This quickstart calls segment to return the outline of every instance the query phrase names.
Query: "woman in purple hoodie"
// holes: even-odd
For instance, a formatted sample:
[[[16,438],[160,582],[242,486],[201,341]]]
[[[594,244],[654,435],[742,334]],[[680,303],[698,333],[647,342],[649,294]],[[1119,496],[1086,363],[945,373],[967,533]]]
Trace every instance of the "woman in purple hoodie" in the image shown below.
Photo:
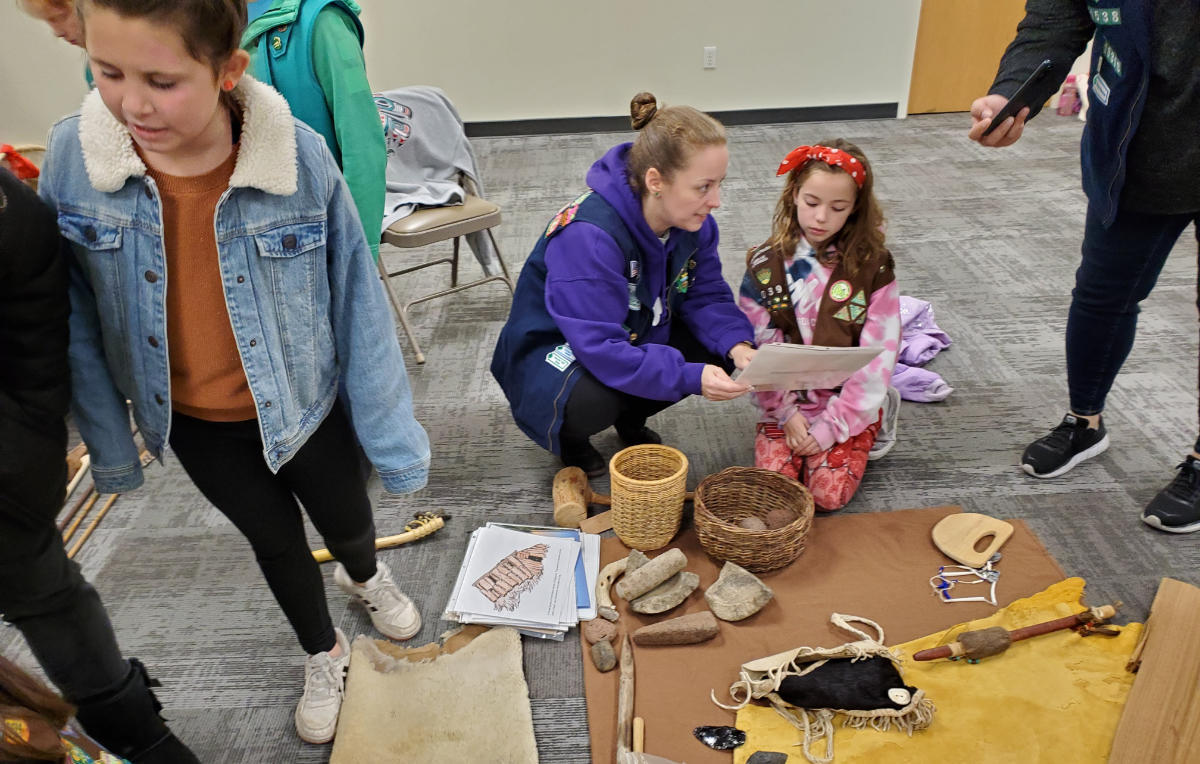
[[[741,397],[749,388],[728,376],[734,367],[745,368],[754,353],[752,329],[722,277],[717,226],[710,213],[720,205],[720,190],[729,160],[722,124],[690,106],[658,108],[654,96],[643,92],[631,101],[632,125],[640,133],[634,142],[617,145],[591,166],[587,176],[588,191],[561,209],[551,221],[522,268],[509,317],[495,348],[491,370],[510,402],[516,423],[530,438],[593,477],[604,474],[606,462],[588,439],[611,425],[627,445],[662,442],[646,424],[647,418],[689,395],[700,394],[713,401]]]

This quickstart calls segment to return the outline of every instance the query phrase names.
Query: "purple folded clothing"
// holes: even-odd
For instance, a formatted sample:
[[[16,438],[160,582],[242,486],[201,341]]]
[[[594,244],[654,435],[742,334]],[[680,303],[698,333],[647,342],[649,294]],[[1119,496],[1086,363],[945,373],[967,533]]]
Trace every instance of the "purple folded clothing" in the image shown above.
[[[923,365],[952,343],[949,336],[937,326],[932,305],[929,302],[906,296],[900,296],[900,308],[902,327],[902,337],[898,360],[911,366]]]
[[[898,362],[895,366],[890,384],[899,391],[902,399],[914,402],[934,402],[943,400],[955,390],[947,384],[937,373]]]

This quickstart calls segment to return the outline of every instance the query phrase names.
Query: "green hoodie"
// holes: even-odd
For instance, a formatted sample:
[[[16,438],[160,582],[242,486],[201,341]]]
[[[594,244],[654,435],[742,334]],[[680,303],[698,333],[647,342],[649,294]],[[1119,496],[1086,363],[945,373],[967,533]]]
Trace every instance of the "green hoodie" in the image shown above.
[[[296,116],[322,134],[344,173],[373,253],[377,260],[385,195],[386,150],[381,125],[367,77],[362,50],[362,28],[357,16],[361,8],[352,0],[272,0],[269,9],[249,23],[240,44],[251,55],[249,74],[277,89],[284,95]]]

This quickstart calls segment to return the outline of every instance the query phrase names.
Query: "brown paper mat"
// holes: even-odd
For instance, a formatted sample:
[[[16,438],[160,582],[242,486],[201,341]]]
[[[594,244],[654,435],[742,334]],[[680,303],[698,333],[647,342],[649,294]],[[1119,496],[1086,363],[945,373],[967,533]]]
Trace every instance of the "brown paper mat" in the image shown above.
[[[711,641],[697,645],[662,647],[634,647],[636,680],[635,714],[646,719],[645,752],[692,764],[730,764],[731,753],[707,748],[691,734],[698,725],[734,725],[735,713],[717,707],[708,696],[711,689],[727,704],[729,684],[736,680],[741,663],[798,646],[836,646],[854,638],[834,628],[828,620],[833,611],[870,618],[884,627],[887,645],[896,645],[963,622],[991,615],[997,608],[985,603],[945,603],[938,601],[927,583],[940,565],[953,564],[932,543],[930,532],[937,520],[962,508],[951,506],[890,512],[817,517],[804,553],[788,567],[759,577],[776,592],[773,601],[752,617],[736,623],[721,622],[721,633]],[[1003,549],[996,595],[999,607],[1038,592],[1065,577],[1061,569],[1024,522],[1014,519],[1015,532]],[[612,764],[615,754],[617,669],[601,675],[594,667],[584,641],[584,677],[593,764]],[[719,564],[702,551],[693,529],[688,527],[668,546],[680,548],[688,557],[687,569],[699,575],[701,585],[680,607],[659,616],[643,616],[629,611],[623,599],[613,597],[620,614],[618,629],[631,632],[645,624],[708,609],[702,593],[718,576]],[[615,536],[602,540],[601,566],[629,553]],[[956,596],[971,596],[981,586],[959,586]]]

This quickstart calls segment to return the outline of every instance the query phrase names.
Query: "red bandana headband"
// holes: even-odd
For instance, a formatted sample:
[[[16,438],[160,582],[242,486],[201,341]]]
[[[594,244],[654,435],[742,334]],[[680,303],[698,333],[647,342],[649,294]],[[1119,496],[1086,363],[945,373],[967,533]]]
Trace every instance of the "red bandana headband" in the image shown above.
[[[809,161],[814,159],[823,162],[831,167],[836,167],[841,169],[851,176],[858,188],[862,188],[866,178],[866,171],[864,166],[853,156],[843,150],[817,145],[811,146],[805,145],[796,148],[787,155],[779,167],[777,176],[799,168]]]

